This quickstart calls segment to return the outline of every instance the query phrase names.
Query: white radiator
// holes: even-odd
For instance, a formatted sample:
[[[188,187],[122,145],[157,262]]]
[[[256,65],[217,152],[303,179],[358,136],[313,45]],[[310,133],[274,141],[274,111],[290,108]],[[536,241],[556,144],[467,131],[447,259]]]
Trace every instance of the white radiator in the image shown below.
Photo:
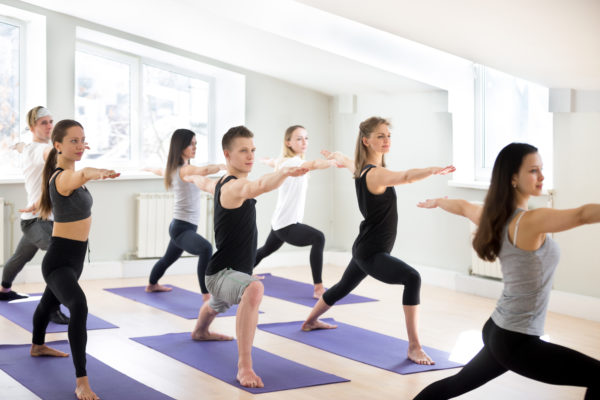
[[[0,197],[0,265],[4,263],[4,199]]]
[[[140,258],[153,258],[160,257],[164,254],[170,239],[168,231],[172,218],[174,198],[173,193],[169,192],[162,192],[160,193],[139,193],[137,197],[137,248],[136,255]],[[202,193],[200,208],[200,220],[198,223],[198,233],[212,243],[214,243],[213,220],[213,210],[212,197],[208,194]]]
[[[483,261],[485,260],[481,259],[473,248],[471,242],[469,243],[471,250],[471,259],[472,263],[471,270],[471,274],[481,276],[499,279],[502,279],[501,266],[498,258],[493,262]],[[469,222],[470,226],[471,236],[471,241],[473,237],[477,228],[477,226],[471,222]]]

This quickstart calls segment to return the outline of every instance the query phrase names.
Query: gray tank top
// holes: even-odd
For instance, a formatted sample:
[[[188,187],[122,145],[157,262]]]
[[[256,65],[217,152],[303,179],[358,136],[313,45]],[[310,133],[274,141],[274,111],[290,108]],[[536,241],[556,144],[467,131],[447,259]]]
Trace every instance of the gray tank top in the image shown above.
[[[68,196],[64,196],[59,193],[56,188],[56,177],[64,170],[61,168],[56,168],[59,172],[50,179],[49,186],[49,193],[55,222],[71,222],[85,219],[91,216],[91,209],[93,202],[90,192],[83,186],[76,189]]]
[[[518,244],[518,225],[524,213],[522,209],[517,209],[504,229],[502,246],[499,255],[504,283],[504,289],[491,318],[500,327],[504,329],[525,334],[539,336],[543,335],[546,315],[554,273],[559,261],[560,251],[558,245],[547,234],[544,242],[540,248],[534,251],[527,251],[518,248],[510,242],[508,234],[508,226],[511,220],[518,215],[514,235],[514,243]]]
[[[200,216],[200,197],[201,193],[199,188],[195,184],[183,181],[180,176],[180,168],[177,168],[172,177],[172,189],[174,193],[174,201],[173,218],[190,223],[194,225],[198,225]]]

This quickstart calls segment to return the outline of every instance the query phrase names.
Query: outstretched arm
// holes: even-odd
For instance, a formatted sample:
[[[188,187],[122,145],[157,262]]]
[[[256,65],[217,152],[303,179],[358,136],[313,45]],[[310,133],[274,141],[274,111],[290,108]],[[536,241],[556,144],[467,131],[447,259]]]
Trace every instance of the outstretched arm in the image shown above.
[[[309,170],[324,169],[337,165],[337,162],[334,160],[327,160],[317,159],[319,160],[307,161],[303,162],[300,166],[301,168],[305,168]]]
[[[272,168],[275,168],[277,164],[278,160],[277,158],[262,158],[258,161]]]
[[[587,204],[577,208],[562,210],[547,208],[542,208],[531,210],[524,215],[522,223],[527,225],[528,229],[536,233],[542,234],[559,232],[568,230],[582,225],[596,223],[600,222],[600,204]]]
[[[69,170],[65,170],[56,177],[56,186],[59,193],[66,196],[70,195],[74,190],[82,186],[87,182],[91,180],[100,180],[117,178],[120,174],[113,170],[92,168],[90,166],[77,171]]]
[[[226,166],[223,164],[212,164],[204,166],[198,166],[188,165],[182,166],[179,173],[182,179],[189,175],[199,175],[204,176],[214,174],[221,170],[225,170]]]
[[[162,168],[148,167],[144,167],[143,170],[144,171],[150,172],[158,176],[164,176],[164,169]]]
[[[386,187],[412,183],[419,181],[434,175],[443,175],[451,173],[455,171],[455,167],[451,165],[446,167],[433,167],[418,169],[412,169],[404,171],[392,171],[385,168],[375,168],[369,174],[367,179],[370,186],[375,187]]]
[[[346,156],[342,153],[338,151],[334,152],[331,152],[327,150],[322,150],[321,153],[324,156],[329,160],[335,160],[336,165],[341,168],[345,168],[349,170],[353,175],[355,170],[354,160]]]
[[[474,224],[479,225],[483,207],[480,205],[474,204],[462,199],[436,198],[438,199],[431,199],[418,203],[417,206],[421,208],[429,208],[429,209],[438,207],[450,213],[465,217],[472,221]]]
[[[308,169],[300,167],[284,167],[275,172],[264,175],[255,181],[250,181],[245,178],[237,179],[223,186],[221,194],[221,202],[224,207],[229,208],[237,208],[244,200],[256,197],[262,194],[273,190],[279,187],[287,177],[294,177],[303,175],[307,173]]]
[[[205,176],[197,175],[186,175],[183,180],[187,182],[195,184],[201,190],[209,193],[214,195],[215,190],[216,186],[218,180],[209,178]]]

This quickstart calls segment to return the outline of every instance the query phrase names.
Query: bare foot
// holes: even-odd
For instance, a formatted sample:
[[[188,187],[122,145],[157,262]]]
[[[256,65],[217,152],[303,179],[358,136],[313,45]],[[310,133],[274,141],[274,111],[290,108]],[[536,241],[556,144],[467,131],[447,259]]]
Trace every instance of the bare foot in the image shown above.
[[[146,292],[167,292],[172,291],[172,288],[170,287],[164,286],[157,283],[155,284],[148,284],[146,288],[145,289]]]
[[[195,331],[191,333],[191,335],[192,339],[196,341],[229,341],[233,340],[233,337],[226,335],[218,333],[210,332],[197,332]]]
[[[315,299],[319,299],[323,294],[326,290],[323,286],[323,284],[321,283],[319,284],[315,284],[314,287],[314,291],[313,296]]]
[[[76,379],[76,387],[75,392],[77,399],[82,400],[100,400],[99,396],[96,395],[92,390],[89,384],[88,377],[84,376]]]
[[[209,301],[211,297],[210,293],[202,293],[203,304],[204,303]]]
[[[304,331],[309,331],[323,329],[333,329],[337,328],[337,325],[335,325],[329,324],[319,320],[318,320],[311,322],[305,321],[302,325],[301,329]]]
[[[30,355],[34,357],[46,356],[51,357],[68,357],[69,354],[52,348],[45,345],[40,345],[32,344],[30,351]]]
[[[431,365],[436,364],[427,354],[422,348],[421,346],[409,346],[408,354],[408,358],[414,362],[421,365]]]
[[[260,388],[265,387],[260,377],[251,369],[239,368],[238,373],[236,377],[237,381],[244,387],[256,388]]]

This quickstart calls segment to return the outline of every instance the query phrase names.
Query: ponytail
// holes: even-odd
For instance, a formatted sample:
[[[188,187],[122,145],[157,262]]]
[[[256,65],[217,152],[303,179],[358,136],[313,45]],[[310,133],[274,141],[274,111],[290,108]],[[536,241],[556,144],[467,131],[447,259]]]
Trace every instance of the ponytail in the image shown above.
[[[52,206],[49,191],[49,181],[56,167],[57,159],[57,150],[53,147],[49,153],[45,162],[42,174],[42,192],[39,205],[40,215],[42,219],[48,219],[52,211]]]

